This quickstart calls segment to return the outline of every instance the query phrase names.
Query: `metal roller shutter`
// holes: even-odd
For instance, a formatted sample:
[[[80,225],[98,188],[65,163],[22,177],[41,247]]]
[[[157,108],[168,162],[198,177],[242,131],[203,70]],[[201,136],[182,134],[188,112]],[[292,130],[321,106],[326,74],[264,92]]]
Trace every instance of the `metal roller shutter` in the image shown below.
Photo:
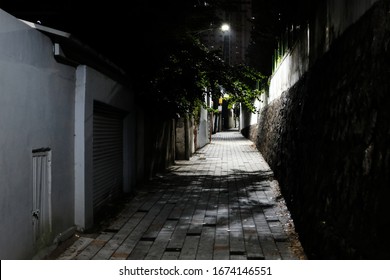
[[[122,193],[123,183],[123,112],[122,112],[102,103],[96,102],[94,103],[93,126],[93,203],[94,211],[98,210],[105,204],[111,200],[116,198]]]

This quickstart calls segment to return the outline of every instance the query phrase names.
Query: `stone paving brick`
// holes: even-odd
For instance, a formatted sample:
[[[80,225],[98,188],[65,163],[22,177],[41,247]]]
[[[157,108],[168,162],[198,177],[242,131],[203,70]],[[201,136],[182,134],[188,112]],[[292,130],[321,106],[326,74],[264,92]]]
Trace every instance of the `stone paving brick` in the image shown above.
[[[147,196],[142,193],[141,192],[138,196],[133,199],[132,200],[116,219],[111,223],[109,228],[112,230],[118,230],[118,231],[124,226],[131,216],[137,212],[139,210],[140,206],[144,204],[148,198]]]
[[[186,237],[189,225],[189,220],[187,219],[180,219],[178,224],[175,229],[167,246],[167,249],[171,249],[172,251],[177,250],[181,250],[182,246],[183,248],[184,241]]]
[[[145,258],[146,259],[153,260],[157,260],[162,258],[166,250],[166,248],[173,233],[174,229],[176,226],[178,222],[177,221],[173,221],[167,220],[163,227],[157,236]]]
[[[219,230],[217,229],[216,231],[214,244],[213,251],[214,249],[213,255],[213,259],[218,260],[226,260],[230,259],[229,237],[229,232],[226,230]]]
[[[177,260],[179,258],[180,254],[180,252],[176,252],[166,251],[163,255],[161,259],[164,260]]]
[[[161,211],[155,218],[150,225],[147,230],[143,235],[143,238],[156,238],[161,231],[166,221],[174,206],[173,204],[165,204]]]
[[[278,260],[282,259],[282,256],[276,243],[272,235],[259,235],[259,239],[262,250],[263,248],[264,257],[265,259],[270,260]]]
[[[125,205],[124,209],[112,223],[95,238],[81,237],[59,257],[63,259],[128,259],[171,260],[182,259],[193,260],[197,259],[208,260],[215,259],[222,260],[301,259],[305,256],[298,254],[296,239],[290,238],[285,225],[288,219],[281,215],[281,211],[278,186],[273,179],[273,173],[253,144],[236,131],[213,134],[212,143],[200,149],[189,161],[178,161],[165,173],[148,182],[146,188]]]
[[[246,255],[246,250],[245,246],[243,230],[233,230],[231,229],[229,233],[230,255]]]
[[[213,258],[213,249],[216,229],[215,228],[215,223],[213,226],[209,226],[213,224],[209,224],[208,226],[204,226],[201,233],[200,237],[198,250],[197,252],[196,259],[201,260],[212,260]]]
[[[288,260],[292,260],[296,259],[296,257],[293,252],[291,248],[291,244],[288,242],[276,242],[278,249],[283,259]]]
[[[103,232],[103,233],[99,235],[96,239],[92,240],[86,248],[79,253],[74,259],[84,260],[88,260],[93,258],[96,254],[99,251],[104,247],[108,240],[109,240],[113,237],[114,233],[107,233]]]
[[[256,229],[253,227],[244,227],[244,232],[243,230],[244,236],[245,246],[247,254],[247,258],[253,260],[258,260],[265,259],[261,248]]]
[[[179,258],[181,260],[195,260],[198,248],[198,246],[200,239],[200,234],[198,235],[187,235],[184,242]]]
[[[70,260],[76,258],[78,254],[84,250],[93,240],[92,238],[82,237],[81,237],[64,252],[58,257],[58,259],[63,260]]]
[[[145,258],[149,250],[153,243],[153,241],[139,241],[134,249],[131,253],[127,258],[127,259],[132,260],[141,260]]]
[[[91,259],[98,260],[106,260],[110,259],[112,255],[120,245],[120,244],[121,243],[114,239],[110,239],[105,245],[102,249],[98,250],[100,251]]]

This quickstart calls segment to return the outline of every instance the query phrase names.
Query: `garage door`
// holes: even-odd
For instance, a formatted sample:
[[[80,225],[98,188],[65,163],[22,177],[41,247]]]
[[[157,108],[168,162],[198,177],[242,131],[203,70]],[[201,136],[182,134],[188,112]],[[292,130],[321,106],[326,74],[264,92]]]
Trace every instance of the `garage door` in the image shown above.
[[[93,197],[94,211],[97,211],[108,202],[116,198],[122,193],[123,185],[123,119],[124,115],[123,112],[102,103],[96,102],[94,103],[93,126]]]

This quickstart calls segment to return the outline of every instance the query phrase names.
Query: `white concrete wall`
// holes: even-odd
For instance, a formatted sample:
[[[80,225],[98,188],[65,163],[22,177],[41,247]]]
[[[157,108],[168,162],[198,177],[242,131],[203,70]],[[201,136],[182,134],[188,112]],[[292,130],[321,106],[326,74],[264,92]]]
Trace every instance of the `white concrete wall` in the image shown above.
[[[282,62],[272,75],[269,90],[269,103],[276,99],[279,98],[282,93],[287,90],[294,85],[309,68],[309,29],[305,29],[300,38],[297,42],[293,49],[285,55]]]
[[[308,71],[309,67],[327,51],[334,40],[338,37],[342,35],[345,30],[359,19],[378,0],[328,0],[325,5],[326,9],[322,9],[323,7],[317,11],[317,19],[302,33],[300,38],[290,52],[286,54],[281,63],[272,75],[269,90],[269,103],[278,98],[282,93],[290,88]]]
[[[124,191],[129,192],[134,186],[136,182],[136,161],[135,157],[136,137],[136,126],[135,122],[136,114],[134,106],[133,94],[127,90],[119,83],[86,66],[78,66],[76,74],[75,125],[75,205],[75,223],[79,230],[89,229],[93,224],[93,149],[93,101],[99,101],[127,112],[128,114],[124,121]]]
[[[36,253],[33,242],[32,213],[32,150],[44,147],[52,148],[52,237],[67,230],[74,225],[73,211],[74,207],[74,171],[73,167],[74,157],[73,149],[74,117],[74,69],[57,63],[53,58],[52,43],[50,39],[6,13],[0,10],[0,259],[29,259]]]
[[[210,135],[208,119],[208,114],[207,110],[202,107],[200,110],[200,116],[199,125],[197,133],[197,149],[201,148],[208,144],[209,144],[210,140],[209,140]]]
[[[241,130],[251,126],[257,124],[259,115],[259,111],[261,110],[264,105],[264,94],[262,94],[259,99],[255,99],[253,104],[256,109],[256,111],[255,112],[251,112],[248,110],[240,103],[240,110],[239,125],[239,129]]]
[[[234,114],[233,109],[227,109],[227,115],[226,113],[227,121],[225,121],[226,125],[227,125],[227,129],[230,129],[235,127],[234,116]]]
[[[93,118],[93,101],[97,100],[128,112],[124,120],[124,191],[129,191],[135,185],[136,179],[135,153],[136,127],[133,95],[120,84],[100,73],[85,66],[80,66],[76,69],[56,62],[53,55],[53,44],[49,38],[10,15],[0,10],[0,194],[0,259],[30,259],[40,250],[62,236],[73,231],[76,224],[81,230],[91,226],[93,222],[92,156]],[[51,148],[51,180],[52,230],[42,247],[38,247],[33,241],[32,210],[33,199],[32,195],[33,183],[32,150],[41,148]]]

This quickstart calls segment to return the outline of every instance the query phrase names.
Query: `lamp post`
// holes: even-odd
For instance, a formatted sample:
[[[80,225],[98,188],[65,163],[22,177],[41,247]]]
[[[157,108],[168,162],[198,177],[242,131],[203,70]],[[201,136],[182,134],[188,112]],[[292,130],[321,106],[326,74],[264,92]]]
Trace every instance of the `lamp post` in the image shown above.
[[[201,33],[209,32],[205,40],[207,46],[209,42],[209,47],[213,47],[214,44],[217,43],[216,45],[220,45],[216,39],[220,40],[221,31],[223,36],[222,47],[222,59],[228,64],[230,64],[230,31],[231,29],[229,24],[225,23],[218,27],[210,25],[211,28],[201,30],[197,30],[192,32],[193,35],[201,37]],[[223,108],[224,102],[222,98],[215,101],[218,103],[218,112],[214,118],[214,125],[213,132],[215,133],[223,130],[223,117],[224,111],[227,111]],[[214,41],[208,41],[210,34],[214,34]],[[218,30],[220,32],[214,32]]]
[[[223,40],[222,51],[223,59],[229,66],[230,64],[230,36],[231,34],[230,29],[230,25],[226,23],[225,23],[221,25],[221,30],[223,33]],[[227,128],[226,121],[228,118],[227,104],[224,101],[221,105],[222,109],[220,113],[220,126],[222,132],[223,128]],[[226,95],[226,93],[222,92],[221,91],[222,94]],[[226,96],[223,97],[226,98]]]
[[[224,61],[230,64],[230,25],[226,23],[225,23],[221,26],[221,30],[223,33],[223,57]]]

